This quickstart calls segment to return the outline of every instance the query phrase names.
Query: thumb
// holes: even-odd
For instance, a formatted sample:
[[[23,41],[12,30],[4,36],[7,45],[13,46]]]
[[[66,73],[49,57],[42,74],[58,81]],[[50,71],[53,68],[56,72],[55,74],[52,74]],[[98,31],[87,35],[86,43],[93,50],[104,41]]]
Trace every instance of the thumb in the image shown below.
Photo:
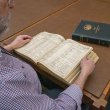
[[[87,61],[85,60],[89,60],[85,57],[80,61],[82,62]]]

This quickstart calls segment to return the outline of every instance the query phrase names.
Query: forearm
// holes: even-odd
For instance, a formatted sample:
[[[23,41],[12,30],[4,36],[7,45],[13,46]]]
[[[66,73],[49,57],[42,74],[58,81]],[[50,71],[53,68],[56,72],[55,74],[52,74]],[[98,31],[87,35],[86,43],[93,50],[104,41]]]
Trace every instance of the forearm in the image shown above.
[[[88,77],[88,75],[81,72],[79,76],[75,82],[73,83],[80,86],[79,87],[83,90],[85,83]]]
[[[7,45],[3,47],[8,51],[11,52],[14,48],[11,44]]]

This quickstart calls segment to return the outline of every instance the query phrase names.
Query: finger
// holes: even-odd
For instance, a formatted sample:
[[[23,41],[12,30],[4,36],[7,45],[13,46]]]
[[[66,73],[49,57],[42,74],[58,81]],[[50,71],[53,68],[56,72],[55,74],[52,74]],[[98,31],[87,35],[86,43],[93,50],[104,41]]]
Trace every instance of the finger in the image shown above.
[[[27,35],[24,36],[27,38],[33,38],[31,36]]]
[[[24,42],[27,43],[31,41],[31,39],[25,39]]]
[[[20,36],[24,39],[31,39],[32,37],[28,35],[22,35]]]

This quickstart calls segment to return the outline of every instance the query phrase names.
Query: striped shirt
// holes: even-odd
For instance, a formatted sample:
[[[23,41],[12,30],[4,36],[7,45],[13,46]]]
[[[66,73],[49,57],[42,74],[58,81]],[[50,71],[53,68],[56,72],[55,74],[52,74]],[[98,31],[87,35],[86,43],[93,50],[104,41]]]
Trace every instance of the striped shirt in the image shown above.
[[[59,94],[58,98],[54,99],[49,98],[47,95],[43,94],[42,95],[42,91],[41,84],[35,71],[31,66],[24,62],[18,59],[13,56],[8,52],[2,48],[1,47],[0,54],[0,110],[81,110],[82,91],[81,90],[78,85],[73,84],[65,90]]]

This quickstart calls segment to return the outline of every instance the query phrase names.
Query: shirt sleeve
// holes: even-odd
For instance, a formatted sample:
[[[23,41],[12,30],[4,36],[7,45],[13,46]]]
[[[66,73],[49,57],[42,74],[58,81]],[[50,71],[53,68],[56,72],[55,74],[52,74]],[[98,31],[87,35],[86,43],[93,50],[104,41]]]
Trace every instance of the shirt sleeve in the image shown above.
[[[66,90],[61,93],[60,94],[58,98],[56,99],[55,100],[53,106],[51,110],[81,110],[82,96],[83,96],[82,91],[78,85],[72,84],[74,85],[72,85],[66,89]]]

